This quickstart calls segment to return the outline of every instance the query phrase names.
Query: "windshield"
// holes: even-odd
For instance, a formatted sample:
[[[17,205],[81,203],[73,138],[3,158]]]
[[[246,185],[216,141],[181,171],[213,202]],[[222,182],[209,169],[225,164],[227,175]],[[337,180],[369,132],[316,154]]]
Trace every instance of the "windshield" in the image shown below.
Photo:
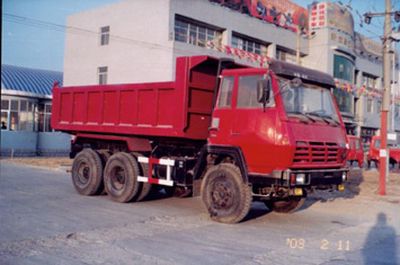
[[[279,79],[280,87],[280,93],[282,97],[284,104],[285,109],[288,114],[301,114],[314,116],[318,117],[331,119],[338,123],[339,119],[335,108],[333,103],[331,94],[329,90],[325,88],[320,87],[313,85],[302,83],[298,86],[294,86],[290,80],[284,79]]]

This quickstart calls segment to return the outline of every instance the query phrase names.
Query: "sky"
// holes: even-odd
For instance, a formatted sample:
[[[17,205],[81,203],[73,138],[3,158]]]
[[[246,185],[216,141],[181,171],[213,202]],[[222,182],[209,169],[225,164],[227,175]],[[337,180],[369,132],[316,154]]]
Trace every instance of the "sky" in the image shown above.
[[[2,13],[2,64],[7,64],[42,69],[61,71],[63,70],[63,61],[65,33],[63,26],[65,26],[67,16],[71,14],[120,1],[121,0],[3,0]],[[344,4],[348,4],[353,8],[355,21],[356,30],[367,36],[376,38],[378,40],[383,31],[383,19],[374,18],[371,25],[360,27],[360,19],[355,13],[363,14],[368,11],[375,12],[380,12],[384,11],[384,0],[340,0]],[[293,2],[305,7],[314,1],[306,0],[293,0]],[[396,10],[400,10],[400,0],[392,0],[392,5]],[[148,0],[132,0],[135,1],[150,1]]]

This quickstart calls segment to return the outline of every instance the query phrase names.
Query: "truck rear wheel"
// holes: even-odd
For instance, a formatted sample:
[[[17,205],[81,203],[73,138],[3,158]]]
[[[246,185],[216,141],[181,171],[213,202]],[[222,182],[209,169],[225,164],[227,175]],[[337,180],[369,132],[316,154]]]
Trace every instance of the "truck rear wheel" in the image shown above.
[[[119,152],[112,155],[108,160],[104,172],[104,183],[106,191],[112,200],[119,202],[128,202],[132,200],[137,196],[141,189],[141,183],[137,181],[137,177],[139,174],[139,167],[137,162],[135,158],[131,155],[127,153],[123,152]]]
[[[291,197],[291,198],[283,200],[272,200],[266,201],[264,202],[267,207],[271,210],[280,213],[292,213],[299,209],[303,205],[305,201],[305,197]]]
[[[208,169],[202,182],[201,190],[202,200],[212,219],[219,222],[226,223],[236,223],[241,221],[248,213],[250,209],[252,200],[251,188],[243,182],[239,168],[232,164],[224,163],[218,164],[220,165],[213,166]]]
[[[90,149],[84,149],[74,158],[71,173],[72,171],[72,178],[73,184],[75,188],[80,194],[85,195],[94,195],[100,193],[103,187],[102,185],[103,177],[103,169],[102,162],[100,157],[94,150]]]

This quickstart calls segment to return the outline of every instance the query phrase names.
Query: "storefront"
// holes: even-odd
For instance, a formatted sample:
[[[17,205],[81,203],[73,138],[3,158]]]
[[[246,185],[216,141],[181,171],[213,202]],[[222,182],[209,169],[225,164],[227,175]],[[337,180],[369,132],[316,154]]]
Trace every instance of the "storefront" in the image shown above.
[[[68,154],[70,136],[59,132],[54,132],[51,127],[51,89],[55,81],[62,83],[62,73],[60,72],[33,69],[8,65],[2,65],[1,76],[1,156],[24,156],[47,155],[64,155]]]

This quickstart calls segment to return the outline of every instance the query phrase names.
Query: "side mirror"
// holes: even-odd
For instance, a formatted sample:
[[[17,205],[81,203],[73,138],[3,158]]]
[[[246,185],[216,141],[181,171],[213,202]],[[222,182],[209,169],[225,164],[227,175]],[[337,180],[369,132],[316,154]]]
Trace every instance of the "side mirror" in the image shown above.
[[[258,102],[262,103],[266,104],[265,103],[269,101],[271,88],[271,83],[269,79],[261,79],[263,80],[258,80],[257,85],[257,98]]]

